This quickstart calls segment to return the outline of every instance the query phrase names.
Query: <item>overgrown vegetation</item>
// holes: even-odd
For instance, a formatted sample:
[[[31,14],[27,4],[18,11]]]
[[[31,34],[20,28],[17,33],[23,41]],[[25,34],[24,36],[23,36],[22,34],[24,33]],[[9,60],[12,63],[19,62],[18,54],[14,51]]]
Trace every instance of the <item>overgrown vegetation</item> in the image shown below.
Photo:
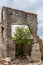
[[[30,48],[31,42],[32,36],[28,27],[26,28],[22,27],[18,28],[20,27],[16,28],[16,30],[14,34],[13,32],[13,37],[12,37],[15,42],[16,48],[16,56],[22,55],[26,55],[24,54],[27,53],[27,51],[23,50],[27,47]],[[29,54],[31,51],[29,51],[30,49],[28,51]]]
[[[41,56],[42,54],[41,58],[43,61],[43,41],[41,44]]]

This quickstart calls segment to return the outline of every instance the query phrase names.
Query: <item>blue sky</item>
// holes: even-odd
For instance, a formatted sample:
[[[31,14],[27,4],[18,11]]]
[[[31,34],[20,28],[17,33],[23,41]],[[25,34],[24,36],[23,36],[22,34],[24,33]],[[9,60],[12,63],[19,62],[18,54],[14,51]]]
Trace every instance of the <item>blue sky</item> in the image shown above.
[[[37,32],[41,39],[43,39],[43,0],[0,0],[0,13],[1,15],[1,10],[2,6],[6,6],[17,9],[27,11],[35,13],[39,16],[37,17],[38,19],[37,18],[38,24],[38,31]],[[1,17],[1,16],[0,15],[0,17]],[[13,27],[14,27],[14,26],[13,25]]]

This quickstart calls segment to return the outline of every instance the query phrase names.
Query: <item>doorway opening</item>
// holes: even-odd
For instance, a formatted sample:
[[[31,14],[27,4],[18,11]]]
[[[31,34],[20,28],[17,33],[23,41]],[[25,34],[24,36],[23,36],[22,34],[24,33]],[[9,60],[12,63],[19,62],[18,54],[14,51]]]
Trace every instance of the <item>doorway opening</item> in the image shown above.
[[[12,37],[15,42],[15,55],[16,57],[23,57],[24,56],[25,57],[26,54],[30,54],[30,51],[29,51],[29,46],[28,46],[29,44],[28,45],[26,41],[27,41],[27,39],[25,39],[25,38],[27,38],[27,37],[30,38],[27,36],[25,34],[27,34],[27,32],[30,32],[30,30],[29,31],[27,30],[25,31],[25,34],[23,33],[23,29],[26,29],[26,28],[29,29],[27,25],[12,25]],[[21,30],[16,30],[20,28]],[[29,39],[29,41],[32,39]],[[15,39],[17,39],[16,41]],[[20,36],[19,33],[20,33]],[[16,37],[16,38],[13,37]],[[23,38],[24,38],[24,41]],[[31,43],[29,42],[29,43]],[[16,34],[17,33],[17,34]],[[25,40],[26,40],[26,41]]]

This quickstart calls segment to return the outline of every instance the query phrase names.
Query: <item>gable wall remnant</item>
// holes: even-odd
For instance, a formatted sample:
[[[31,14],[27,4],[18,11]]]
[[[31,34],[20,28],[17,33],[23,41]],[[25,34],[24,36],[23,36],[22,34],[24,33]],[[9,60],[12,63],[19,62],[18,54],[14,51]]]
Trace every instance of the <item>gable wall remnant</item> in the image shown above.
[[[3,43],[6,43],[6,48],[8,44],[9,46],[9,44],[13,43],[11,36],[12,35],[11,32],[11,26],[14,25],[27,25],[30,29],[31,34],[33,35],[37,35],[37,14],[31,13],[32,12],[27,12],[19,10],[6,7],[4,7],[2,8],[1,17],[1,23],[2,21],[5,28],[5,39]],[[14,56],[15,52],[12,52],[12,50],[15,51],[15,47],[14,50],[12,47],[11,51],[7,49],[7,52],[10,52],[8,53],[12,55],[9,56]],[[9,54],[7,54],[7,55],[8,55]]]

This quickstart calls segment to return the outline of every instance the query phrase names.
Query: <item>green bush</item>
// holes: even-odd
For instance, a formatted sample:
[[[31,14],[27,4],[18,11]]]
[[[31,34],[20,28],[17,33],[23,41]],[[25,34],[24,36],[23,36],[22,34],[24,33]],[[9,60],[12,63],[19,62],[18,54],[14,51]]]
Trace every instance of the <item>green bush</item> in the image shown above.
[[[31,43],[30,39],[32,39],[32,36],[30,32],[29,28],[25,28],[21,27],[22,28],[16,28],[15,34],[14,32],[13,35],[15,35],[11,38],[15,41],[16,49],[16,54],[18,55],[23,54],[24,56],[24,51],[23,48],[24,50],[24,45],[27,45],[25,44],[30,45]],[[29,47],[29,46],[28,45],[28,47]],[[29,53],[30,53],[30,52],[29,51]]]

